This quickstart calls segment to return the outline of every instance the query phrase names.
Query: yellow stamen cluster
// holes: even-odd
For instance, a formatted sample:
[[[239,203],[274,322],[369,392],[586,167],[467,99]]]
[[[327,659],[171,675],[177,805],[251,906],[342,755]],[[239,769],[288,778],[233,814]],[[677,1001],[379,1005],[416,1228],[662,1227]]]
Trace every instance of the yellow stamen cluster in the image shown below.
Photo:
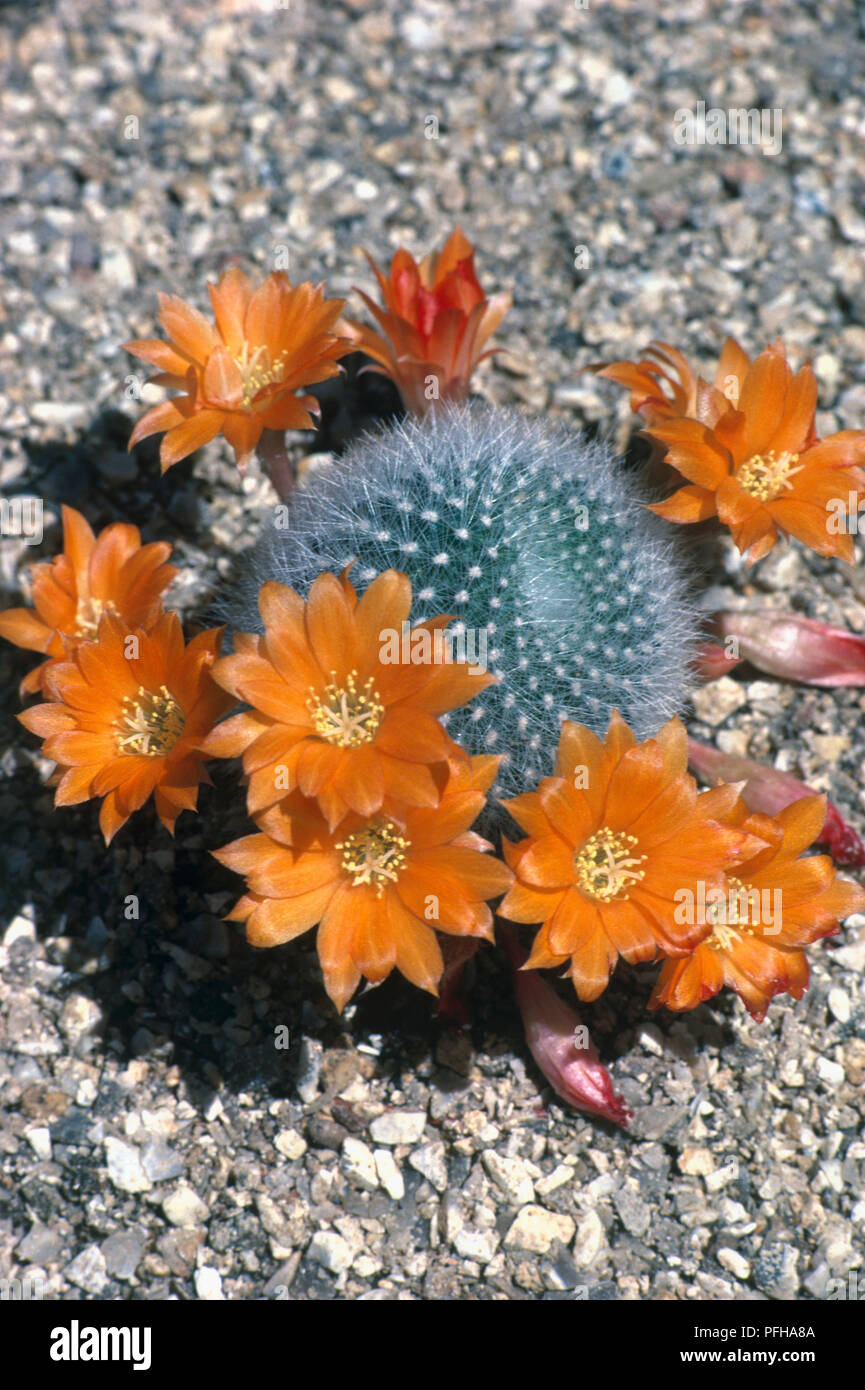
[[[411,847],[409,842],[391,822],[385,822],[356,832],[337,844],[335,848],[341,853],[343,869],[353,876],[353,886],[372,885],[380,898],[385,886],[396,881],[405,864],[406,852]]]
[[[351,671],[342,686],[332,681],[320,696],[311,686],[310,697],[306,703],[311,715],[316,733],[327,742],[343,747],[355,747],[372,741],[382,721],[385,708],[373,686],[371,677],[359,688],[357,684],[357,671]]]
[[[123,713],[114,725],[117,732],[116,746],[119,753],[152,757],[166,755],[176,743],[184,728],[185,718],[180,706],[163,684],[156,693],[140,686],[135,697],[124,697]]]
[[[263,346],[256,347],[250,355],[248,344],[244,342],[240,356],[234,359],[243,377],[243,395],[241,404],[245,408],[249,408],[255,396],[266,387],[282,380],[285,370],[286,351],[281,352],[276,358],[271,361],[267,348]]]
[[[86,598],[79,601],[75,618],[74,636],[89,639],[96,639],[100,620],[105,612],[117,616],[117,610],[115,606],[110,600],[104,601],[93,598]]]
[[[776,457],[774,450],[770,450],[766,455],[755,455],[742,464],[736,473],[736,480],[747,493],[762,502],[774,501],[785,489],[792,489],[791,477],[802,470],[804,465],[795,466],[799,455],[785,451]]]
[[[574,856],[574,863],[577,885],[588,896],[604,902],[623,896],[628,897],[627,890],[632,883],[639,881],[644,877],[644,871],[638,867],[646,859],[646,855],[633,856],[631,852],[638,842],[634,836],[604,827],[592,835]]]
[[[730,951],[743,935],[755,935],[754,929],[751,924],[752,912],[752,904],[750,895],[744,884],[735,877],[728,876],[729,893],[725,900],[713,902],[706,907],[706,921],[714,927],[711,934],[704,943],[714,950]],[[744,917],[739,909],[744,903]]]

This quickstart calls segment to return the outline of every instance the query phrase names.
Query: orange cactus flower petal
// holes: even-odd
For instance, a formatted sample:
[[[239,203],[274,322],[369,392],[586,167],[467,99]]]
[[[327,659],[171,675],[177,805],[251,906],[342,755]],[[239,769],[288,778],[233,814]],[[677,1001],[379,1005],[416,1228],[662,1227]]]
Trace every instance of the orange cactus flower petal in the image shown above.
[[[771,438],[771,444],[778,455],[787,452],[799,453],[806,447],[817,407],[817,383],[812,368],[806,364],[793,378],[785,397],[782,416]]]
[[[401,639],[411,604],[411,587],[406,576],[388,570],[373,581],[359,600],[347,576],[321,575],[313,582],[306,602],[286,587],[271,582],[262,587],[259,605],[266,631],[261,639],[242,634],[238,652],[215,663],[214,678],[227,692],[253,705],[254,721],[232,720],[224,734],[217,728],[204,747],[224,757],[242,752],[250,779],[248,803],[252,815],[267,809],[296,787],[319,802],[333,828],[350,812],[371,817],[391,798],[412,806],[436,806],[448,760],[460,752],[433,715],[454,708],[484,686],[484,678],[468,676],[466,663],[448,661],[444,645],[438,662],[432,645],[428,663],[414,661]],[[395,634],[395,650],[383,648],[383,633]],[[403,682],[395,672],[404,669],[411,673]]]
[[[226,418],[225,412],[217,409],[205,409],[169,427],[160,447],[160,461],[163,472],[215,438],[222,428]]]
[[[387,794],[392,800],[416,807],[435,807],[439,805],[442,764],[430,766],[414,763],[407,763],[380,752],[379,759],[383,772]]]
[[[808,796],[784,808],[773,818],[758,814],[745,816],[743,803],[737,801],[730,814],[745,834],[751,833],[757,846],[727,877],[725,897],[708,911],[709,933],[687,957],[663,965],[650,1002],[650,1008],[666,1007],[676,1011],[690,1009],[719,992],[724,985],[737,992],[750,1013],[759,1021],[776,993],[788,993],[798,1000],[808,985],[808,962],[801,948],[837,931],[840,919],[865,907],[865,891],[857,884],[836,878],[835,866],[827,856],[800,857],[822,831],[826,799]]]
[[[342,676],[354,667],[358,649],[355,637],[357,610],[353,610],[343,589],[335,575],[326,573],[317,577],[310,587],[305,616],[307,642],[321,672]],[[371,646],[370,635],[362,630],[359,635],[367,647]],[[375,634],[375,642],[379,643],[380,627]]]
[[[745,421],[742,448],[746,458],[761,453],[769,448],[784,415],[785,394],[790,375],[783,353],[769,347],[757,358],[746,376],[739,396],[738,409]]]
[[[209,283],[208,290],[215,316],[218,333],[229,354],[237,357],[241,352],[245,334],[245,316],[253,292],[245,274],[237,267],[230,267],[222,276],[217,284]]]
[[[202,314],[195,308],[176,296],[158,293],[160,306],[159,321],[174,346],[193,363],[205,359],[216,344],[214,331]]]
[[[284,944],[306,931],[320,921],[333,897],[334,890],[332,885],[326,885],[304,894],[285,899],[266,898],[259,902],[247,922],[247,937],[252,945],[263,948]]]
[[[738,404],[742,383],[750,366],[750,359],[738,343],[733,339],[728,337],[724,342],[714,380],[715,388],[720,392],[734,405]]]
[[[722,523],[730,528],[735,543],[751,564],[770,551],[780,533],[795,536],[820,554],[838,556],[852,563],[855,554],[850,534],[832,523],[831,505],[846,507],[848,495],[865,496],[865,480],[858,465],[865,459],[865,431],[845,431],[818,442],[815,423],[817,387],[813,371],[807,363],[793,376],[779,341],[749,364],[737,345],[725,346],[714,389],[700,386],[688,418],[651,418],[646,434],[666,447],[666,460],[692,483],[650,509],[669,521],[686,524],[704,520],[716,512]]]
[[[343,1008],[362,977],[377,983],[396,967],[418,986],[435,994],[444,965],[434,929],[469,937],[492,937],[492,916],[486,902],[511,887],[511,871],[476,847],[487,843],[475,837],[466,845],[466,835],[484,802],[483,792],[471,790],[471,783],[486,787],[495,776],[498,759],[479,758],[451,766],[438,809],[417,811],[403,807],[399,824],[383,812],[373,817],[351,813],[335,831],[316,803],[296,791],[260,818],[261,831],[216,851],[215,858],[246,877],[248,890],[230,917],[246,922],[249,939],[259,945],[276,944],[318,922],[317,947],[327,989],[338,1010]]]
[[[705,423],[713,424],[706,411],[709,396],[722,396],[725,401],[736,405],[744,378],[750,365],[750,359],[736,341],[728,337],[724,343],[714,378],[714,389],[698,378],[681,352],[671,345],[658,341],[649,343],[643,358],[636,362],[593,363],[584,369],[617,383],[629,390],[631,409],[653,425],[683,417],[699,419]]]
[[[189,411],[171,400],[152,406],[137,423],[130,437],[128,448],[130,450],[143,440],[155,434],[175,429],[188,418]]]
[[[48,626],[37,617],[32,610],[21,608],[11,608],[0,613],[0,636],[17,646],[39,652],[47,651],[54,635],[54,629]]]
[[[216,323],[211,324],[199,311],[174,296],[160,295],[160,323],[170,340],[135,340],[124,345],[128,351],[163,369],[154,380],[185,393],[148,411],[132,432],[130,448],[153,433],[167,432],[159,454],[164,471],[222,433],[243,469],[266,429],[304,428],[312,424],[310,411],[316,404],[311,397],[295,398],[294,391],[335,374],[337,360],[352,348],[350,340],[332,331],[345,301],[325,301],[323,287],[303,284],[293,288],[284,272],[273,272],[255,291],[238,267],[231,267],[209,291]]]
[[[159,817],[170,830],[180,809],[195,806],[198,783],[206,776],[197,746],[204,731],[230,707],[231,700],[211,679],[210,668],[219,646],[220,632],[203,633],[185,648],[177,615],[163,614],[150,631],[129,628],[123,620],[106,611],[100,620],[95,640],[82,640],[70,646],[68,661],[53,663],[45,682],[53,702],[25,711],[20,720],[32,731],[45,737],[44,753],[59,763],[62,771],[56,795],[57,805],[71,804],[95,796],[104,796],[99,822],[108,842],[128,818],[156,791],[162,789],[156,803]]]
[[[395,963],[400,972],[416,986],[434,995],[438,994],[438,986],[444,967],[441,948],[434,934],[415,916],[406,910],[395,895],[387,895],[388,928],[394,941]]]
[[[763,842],[745,829],[714,818],[730,811],[730,797],[704,803],[687,771],[687,737],[678,719],[667,723],[656,738],[636,743],[632,732],[616,712],[603,744],[581,726],[564,723],[555,770],[562,775],[542,781],[538,791],[505,804],[530,832],[516,847],[505,843],[505,855],[517,879],[498,910],[512,920],[542,922],[543,951],[571,961],[570,973],[579,997],[588,1000],[600,995],[619,956],[631,961],[651,959],[659,950],[684,953],[706,932],[703,925],[681,920],[678,911],[681,889],[696,895],[699,884],[721,884],[725,869],[734,866]],[[587,777],[574,777],[576,768],[589,771]]]
[[[51,658],[22,681],[22,693],[46,689],[51,668],[64,658],[64,642],[94,637],[102,614],[115,614],[132,627],[150,627],[162,612],[161,596],[178,571],[167,562],[171,547],[165,543],[142,544],[138,527],[117,523],[107,526],[96,538],[85,518],[72,507],[63,506],[64,550],[55,560],[34,566],[32,586],[34,609],[10,609],[0,614],[0,635],[15,644],[48,654]]]
[[[709,489],[692,485],[688,485],[681,488],[662,503],[650,504],[648,509],[667,520],[674,522],[687,524],[706,520],[717,514],[715,494]]]

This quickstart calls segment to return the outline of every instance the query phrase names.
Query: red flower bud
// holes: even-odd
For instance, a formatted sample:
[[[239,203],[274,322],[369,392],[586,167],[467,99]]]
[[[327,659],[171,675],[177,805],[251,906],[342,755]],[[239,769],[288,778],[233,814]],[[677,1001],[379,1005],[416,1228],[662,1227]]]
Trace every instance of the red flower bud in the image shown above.
[[[575,1045],[575,1030],[582,1026],[575,1011],[565,1003],[537,970],[524,971],[520,968],[527,957],[518,942],[516,928],[499,921],[500,935],[511,964],[515,991],[525,1029],[527,1043],[535,1061],[559,1097],[576,1108],[627,1128],[632,1115],[623,1098],[614,1091],[611,1079],[589,1038],[584,1048]]]
[[[784,611],[766,610],[747,612],[724,610],[714,615],[712,627],[716,637],[728,639],[728,648],[735,640],[739,658],[770,674],[822,687],[865,685],[865,637]]]
[[[726,649],[716,642],[708,642],[700,645],[697,650],[693,664],[699,679],[706,683],[728,673],[740,663],[742,656],[734,656],[729,654]]]
[[[742,797],[750,810],[772,816],[789,804],[804,797],[817,794],[813,789],[791,775],[741,756],[723,753],[694,739],[689,739],[689,764],[695,774],[712,785],[743,782]],[[835,805],[827,800],[826,818],[819,838],[839,865],[865,867],[865,845],[856,831],[845,821]]]

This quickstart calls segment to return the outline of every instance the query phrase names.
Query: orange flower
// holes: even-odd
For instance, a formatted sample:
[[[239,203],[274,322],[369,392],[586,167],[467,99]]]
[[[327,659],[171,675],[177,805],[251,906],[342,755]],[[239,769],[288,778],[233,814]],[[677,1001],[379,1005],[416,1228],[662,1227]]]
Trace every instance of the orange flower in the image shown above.
[[[724,868],[739,861],[753,844],[739,829],[721,823],[737,799],[735,787],[721,787],[698,795],[694,779],[687,772],[687,734],[680,720],[672,718],[655,737],[638,744],[626,723],[613,712],[604,744],[582,724],[563,723],[554,777],[542,779],[537,793],[524,794],[504,803],[529,836],[515,846],[505,841],[505,856],[518,880],[499,907],[500,915],[516,922],[543,923],[526,967],[560,966],[570,958],[569,972],[580,999],[593,1000],[603,992],[619,956],[630,962],[650,960],[661,950],[673,955],[687,952],[707,929],[702,925],[679,925],[677,892],[696,891],[699,883],[724,886]]]
[[[50,562],[33,566],[32,589],[34,609],[12,608],[0,613],[0,636],[19,646],[49,655],[50,660],[31,670],[21,683],[21,694],[44,690],[46,674],[55,661],[65,656],[64,638],[93,638],[103,611],[115,614],[130,626],[150,627],[163,611],[160,596],[176,575],[176,567],[165,563],[172,550],[168,543],[152,543],[142,546],[138,527],[121,523],[110,524],[96,538],[84,517],[77,510],[63,505],[64,552]]]
[[[865,461],[865,431],[842,431],[820,442],[813,433],[818,388],[810,364],[791,374],[781,342],[766,349],[747,370],[735,402],[713,388],[706,388],[698,405],[699,419],[670,419],[653,424],[646,433],[668,446],[667,460],[691,483],[650,509],[671,521],[688,524],[716,515],[728,526],[739,549],[752,563],[770,551],[780,532],[795,536],[819,553],[854,560],[852,536],[831,526],[830,503],[847,502],[848,492],[865,492],[865,476],[856,465]]]
[[[359,601],[347,575],[322,574],[312,583],[306,604],[292,589],[273,580],[263,585],[258,599],[265,635],[235,634],[236,655],[224,657],[214,668],[215,679],[238,699],[251,704],[252,711],[236,715],[215,729],[205,745],[207,753],[226,758],[244,754],[244,768],[249,776],[248,807],[253,815],[271,806],[295,788],[318,801],[332,830],[350,811],[369,817],[380,811],[387,798],[417,806],[436,806],[447,759],[461,753],[435,717],[471,699],[494,679],[484,672],[473,676],[465,662],[400,661],[402,632],[411,608],[411,585],[407,576],[388,569],[371,583]],[[409,630],[417,654],[422,643],[434,652],[434,634],[451,620],[441,615]],[[399,637],[397,660],[386,639],[390,634]]]
[[[208,781],[199,744],[232,702],[212,680],[209,671],[220,649],[221,628],[201,633],[185,647],[177,614],[164,614],[150,631],[134,630],[108,612],[100,620],[97,641],[81,641],[69,652],[69,661],[53,663],[45,679],[50,703],[37,705],[17,716],[28,729],[45,739],[44,754],[58,763],[62,771],[55,797],[56,806],[77,804],[93,797],[104,797],[99,822],[107,843],[153,792],[158,816],[171,833],[180,810],[196,808],[198,782]]]
[[[486,297],[476,277],[473,265],[474,250],[458,227],[438,254],[431,253],[418,265],[409,252],[401,248],[394,255],[387,278],[367,256],[378,281],[384,306],[380,308],[365,293],[358,291],[381,329],[381,333],[350,319],[343,325],[351,335],[356,348],[368,354],[379,366],[374,369],[391,378],[398,387],[406,409],[422,416],[434,400],[464,400],[469,392],[469,380],[478,363],[498,349],[481,350],[513,303],[509,292]]]
[[[663,1005],[674,1011],[688,1010],[718,993],[725,984],[735,991],[756,1020],[762,1020],[772,996],[784,992],[801,999],[809,981],[809,966],[802,947],[837,931],[839,920],[865,907],[865,892],[856,884],[838,878],[829,856],[799,857],[821,833],[826,810],[825,797],[815,796],[794,801],[773,819],[759,814],[744,818],[741,803],[735,816],[745,830],[765,841],[765,847],[737,868],[735,877],[729,877],[725,895],[708,906],[706,913],[711,933],[686,958],[665,962],[648,1006],[654,1009]]]
[[[152,381],[186,393],[149,409],[135,427],[129,447],[157,432],[168,431],[159,451],[163,472],[221,433],[233,448],[239,467],[243,469],[259,443],[263,430],[308,429],[313,423],[309,412],[319,410],[314,396],[294,397],[295,390],[338,374],[336,360],[350,350],[350,342],[331,331],[346,301],[324,299],[323,287],[305,283],[293,288],[284,272],[272,272],[255,291],[242,270],[234,266],[208,287],[216,321],[214,328],[198,310],[177,297],[160,294],[160,322],[170,341],[136,340],[123,345],[126,350],[161,369]]]
[[[469,829],[485,804],[485,795],[496,774],[499,758],[479,757],[454,761],[438,807],[409,809],[398,819],[348,816],[336,836],[315,804],[296,792],[259,818],[263,833],[250,835],[214,852],[219,861],[247,877],[248,890],[228,918],[245,922],[250,943],[263,947],[286,943],[318,923],[317,947],[329,996],[340,1012],[363,977],[372,982],[382,981],[395,966],[414,984],[436,995],[444,961],[433,927],[456,936],[492,938],[492,915],[486,901],[501,894],[513,879],[504,864],[480,852],[492,847]]]
[[[711,390],[703,379],[696,376],[683,355],[672,346],[660,341],[653,341],[648,346],[643,357],[637,363],[625,360],[608,363],[593,363],[583,369],[624,386],[631,392],[630,404],[633,412],[641,414],[650,425],[677,418],[700,418],[701,403]],[[714,377],[714,389],[734,403],[738,398],[744,378],[750,366],[750,358],[733,338],[726,338]]]

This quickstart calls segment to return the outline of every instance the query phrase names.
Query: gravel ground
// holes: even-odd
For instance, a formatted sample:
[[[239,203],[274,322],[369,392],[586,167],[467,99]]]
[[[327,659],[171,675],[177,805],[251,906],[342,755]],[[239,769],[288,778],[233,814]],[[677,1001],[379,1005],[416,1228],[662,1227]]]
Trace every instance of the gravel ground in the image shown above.
[[[617,0],[582,10],[564,0],[415,0],[415,4],[311,3],[65,0],[0,7],[0,484],[45,498],[47,532],[40,552],[7,538],[0,549],[4,606],[17,603],[27,564],[58,549],[60,502],[81,506],[95,527],[120,517],[173,544],[182,573],[171,598],[199,621],[233,576],[273,494],[255,467],[242,482],[219,440],[160,479],[154,440],[127,456],[137,366],[116,345],[153,332],[157,288],[205,303],[204,282],[231,260],[265,270],[286,245],[293,279],[326,279],[331,294],[371,285],[360,247],[384,259],[398,243],[423,252],[459,221],[475,243],[484,284],[514,289],[514,307],[498,338],[513,351],[478,376],[481,395],[631,437],[634,424],[614,387],[576,374],[587,361],[633,353],[658,335],[708,364],[728,331],[757,351],[779,331],[796,357],[812,356],[821,385],[821,431],[862,426],[865,407],[862,136],[865,132],[865,41],[849,4],[718,4],[689,0],[674,10]],[[0,657],[4,726],[0,795],[5,865],[0,893],[0,1278],[38,1276],[54,1299],[818,1299],[864,1265],[865,917],[813,954],[813,987],[799,1004],[780,999],[759,1026],[727,995],[683,1018],[645,1013],[653,970],[620,970],[611,989],[583,1015],[637,1118],[626,1135],[559,1106],[526,1053],[504,963],[485,949],[473,965],[471,1028],[443,1027],[424,998],[396,979],[362,996],[338,1021],[323,992],[311,938],[275,953],[255,952],[222,920],[238,882],[205,854],[246,828],[236,769],[219,764],[198,818],[184,814],[173,842],[146,810],[105,851],[92,805],[52,813],[47,766],[14,718],[28,656],[3,644]],[[861,831],[865,814],[862,695],[801,689],[737,673],[698,694],[688,720],[694,735],[790,769],[830,794]],[[865,573],[782,547],[750,574],[726,545],[716,541],[695,551],[707,574],[707,605],[765,602],[865,630]],[[671,137],[674,110],[697,104],[783,108],[783,151],[773,156],[735,146],[677,148]],[[296,457],[339,447],[352,431],[396,408],[391,389],[350,372],[346,386],[323,393],[324,432],[292,437]]]

